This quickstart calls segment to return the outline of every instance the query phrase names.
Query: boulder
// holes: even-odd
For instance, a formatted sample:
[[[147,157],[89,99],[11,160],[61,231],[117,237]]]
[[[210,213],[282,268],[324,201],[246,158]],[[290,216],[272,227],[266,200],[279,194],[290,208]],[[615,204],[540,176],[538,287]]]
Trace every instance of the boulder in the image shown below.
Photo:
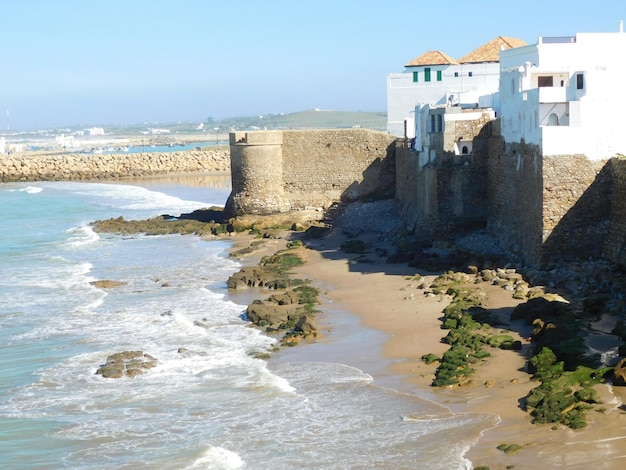
[[[100,366],[95,374],[101,375],[105,378],[120,378],[124,376],[133,377],[142,373],[147,369],[155,367],[157,362],[156,358],[142,351],[123,351],[125,352],[116,353],[108,356],[105,364]]]
[[[558,301],[551,301],[542,297],[535,297],[524,303],[517,305],[511,315],[511,320],[523,319],[528,325],[532,324],[535,319],[540,318],[548,322],[553,320],[559,317],[571,309],[570,305],[566,303]]]
[[[315,334],[317,330],[316,324],[314,322],[312,317],[308,315],[302,315],[296,324],[294,329],[303,333],[306,335],[311,334]]]
[[[243,268],[229,277],[227,281],[227,287],[230,289],[239,289],[253,287],[262,287],[274,289],[278,288],[282,281],[276,278],[276,274],[270,273],[262,268],[257,266],[251,266]]]
[[[295,311],[298,305],[280,305],[273,303],[265,303],[264,301],[256,300],[248,306],[246,313],[248,320],[257,325],[262,326],[276,326],[288,322],[291,316]]]
[[[615,367],[613,373],[613,385],[620,386],[626,386],[626,358],[620,360],[620,361]]]
[[[107,289],[119,287],[128,284],[125,282],[123,282],[111,280],[99,280],[95,281],[91,281],[90,284],[98,288]]]

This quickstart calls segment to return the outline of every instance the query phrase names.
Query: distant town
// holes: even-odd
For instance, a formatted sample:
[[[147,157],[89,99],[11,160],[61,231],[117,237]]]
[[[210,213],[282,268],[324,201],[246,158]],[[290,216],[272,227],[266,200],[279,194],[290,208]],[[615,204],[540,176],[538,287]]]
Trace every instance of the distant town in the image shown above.
[[[165,123],[149,123],[122,125],[77,126],[21,131],[12,131],[8,129],[0,133],[0,154],[8,154],[28,152],[75,153],[95,153],[137,151],[154,146],[166,146],[177,147],[202,142],[219,144],[226,141],[230,132],[245,130],[333,128],[366,128],[384,131],[387,125],[387,114],[383,112],[349,112],[314,109],[293,113],[284,113],[239,117],[216,120],[210,117],[203,122],[193,121]]]

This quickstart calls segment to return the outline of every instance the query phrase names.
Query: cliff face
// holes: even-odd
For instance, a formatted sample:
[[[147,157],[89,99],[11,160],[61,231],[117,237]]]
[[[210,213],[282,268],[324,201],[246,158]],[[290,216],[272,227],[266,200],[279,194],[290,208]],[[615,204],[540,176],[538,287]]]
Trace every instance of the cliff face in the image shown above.
[[[225,209],[231,215],[266,214],[314,208],[326,208],[337,200],[350,201],[383,194],[393,197],[395,189],[395,138],[384,133],[362,129],[341,130],[267,131],[231,133],[231,157],[232,192]]]

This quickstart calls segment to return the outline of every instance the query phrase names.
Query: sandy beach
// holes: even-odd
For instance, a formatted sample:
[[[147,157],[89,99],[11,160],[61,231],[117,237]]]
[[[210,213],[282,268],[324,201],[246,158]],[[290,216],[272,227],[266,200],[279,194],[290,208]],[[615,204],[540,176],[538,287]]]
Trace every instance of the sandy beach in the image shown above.
[[[269,361],[320,361],[339,362],[358,367],[374,377],[377,384],[421,397],[442,405],[454,412],[495,414],[499,417],[499,425],[487,430],[466,456],[475,467],[524,469],[528,468],[617,469],[626,464],[626,416],[622,405],[626,392],[618,387],[598,386],[604,405],[604,412],[590,411],[588,428],[575,431],[562,426],[555,429],[550,425],[532,425],[528,414],[519,407],[519,400],[537,385],[525,371],[526,352],[529,347],[527,326],[511,325],[511,334],[524,343],[523,351],[507,351],[490,348],[491,356],[479,365],[470,385],[446,389],[430,387],[437,364],[426,365],[420,358],[423,354],[432,353],[440,355],[449,347],[440,341],[447,331],[441,329],[442,311],[450,300],[447,296],[427,295],[414,278],[416,270],[404,264],[387,264],[383,255],[366,263],[355,263],[356,256],[338,250],[347,237],[336,230],[329,236],[309,243],[309,248],[302,251],[307,262],[293,274],[310,279],[322,292],[320,335],[316,340],[291,348],[283,348]],[[487,294],[486,307],[505,320],[519,301],[512,298],[511,292],[486,283],[481,283]],[[261,256],[282,249],[286,240],[267,240],[263,249],[241,260],[246,264],[258,263]],[[523,448],[509,455],[496,448],[501,444],[517,444]],[[421,273],[426,286],[437,274]],[[235,238],[235,247],[248,244],[248,238]]]

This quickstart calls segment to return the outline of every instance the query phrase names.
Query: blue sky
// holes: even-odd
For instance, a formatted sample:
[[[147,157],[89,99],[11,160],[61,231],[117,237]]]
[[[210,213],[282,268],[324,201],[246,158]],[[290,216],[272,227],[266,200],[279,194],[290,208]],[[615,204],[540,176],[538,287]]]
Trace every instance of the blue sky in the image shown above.
[[[499,35],[520,38],[534,44],[539,36],[573,35],[577,32],[617,31],[619,19],[626,21],[626,2],[622,0],[585,1],[581,0],[526,0],[522,2],[489,1],[357,0],[0,0],[0,129],[6,129],[6,109],[9,109],[11,130],[93,124],[192,121],[283,112],[287,113],[316,108],[350,111],[386,111],[386,74],[402,71],[404,63],[428,50],[439,49],[457,58]]]

